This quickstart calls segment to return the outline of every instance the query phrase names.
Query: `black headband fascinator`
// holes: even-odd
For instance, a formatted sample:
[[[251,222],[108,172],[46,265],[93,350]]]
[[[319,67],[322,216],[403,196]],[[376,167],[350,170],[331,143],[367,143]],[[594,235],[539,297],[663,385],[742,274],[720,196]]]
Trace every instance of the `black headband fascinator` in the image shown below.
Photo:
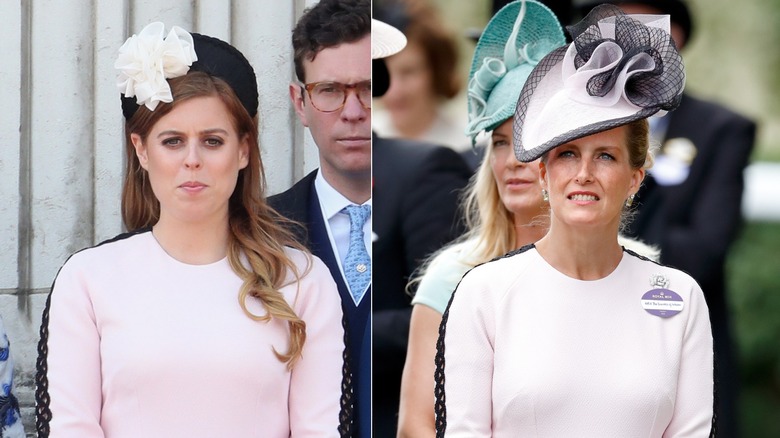
[[[254,71],[248,61],[238,49],[219,39],[196,33],[189,33],[176,26],[164,37],[164,23],[156,22],[148,25],[138,34],[129,38],[120,49],[115,66],[120,72],[118,79],[124,117],[129,121],[141,104],[153,111],[159,102],[171,102],[173,97],[167,80],[184,75],[191,71],[199,71],[224,80],[233,90],[251,117],[257,115],[258,103],[257,81]]]

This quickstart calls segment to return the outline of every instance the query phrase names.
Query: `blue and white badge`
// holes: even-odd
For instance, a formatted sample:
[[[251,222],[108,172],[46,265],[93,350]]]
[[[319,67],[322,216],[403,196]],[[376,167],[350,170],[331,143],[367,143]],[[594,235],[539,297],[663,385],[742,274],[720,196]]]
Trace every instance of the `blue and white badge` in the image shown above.
[[[684,309],[684,303],[681,296],[668,288],[669,284],[668,278],[662,275],[652,275],[649,283],[656,288],[649,291],[644,294],[641,299],[641,303],[644,310],[653,315],[664,318],[668,318],[678,314]]]

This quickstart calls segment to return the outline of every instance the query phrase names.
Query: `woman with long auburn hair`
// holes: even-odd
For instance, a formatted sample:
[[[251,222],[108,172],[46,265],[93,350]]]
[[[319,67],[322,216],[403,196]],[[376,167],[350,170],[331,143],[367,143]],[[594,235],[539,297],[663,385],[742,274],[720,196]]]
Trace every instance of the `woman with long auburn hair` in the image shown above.
[[[120,437],[221,436],[263,437],[338,436],[344,343],[339,296],[328,268],[299,245],[285,227],[286,222],[265,203],[265,179],[258,146],[257,85],[253,69],[239,51],[223,41],[174,27],[165,37],[163,23],[152,23],[124,43],[116,63],[126,125],[126,173],[122,196],[122,215],[126,228],[132,231],[72,255],[57,275],[43,315],[39,351],[36,395],[38,436]]]

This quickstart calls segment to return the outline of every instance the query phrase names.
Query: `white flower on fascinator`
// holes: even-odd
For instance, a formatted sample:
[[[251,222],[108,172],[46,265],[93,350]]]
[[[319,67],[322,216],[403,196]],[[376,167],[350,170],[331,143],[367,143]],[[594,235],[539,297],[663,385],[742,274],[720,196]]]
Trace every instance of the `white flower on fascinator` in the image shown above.
[[[136,97],[137,105],[144,105],[153,112],[159,102],[169,102],[173,100],[168,79],[185,75],[194,61],[197,61],[192,35],[175,25],[164,38],[164,23],[154,22],[146,26],[139,34],[131,36],[119,49],[119,54],[114,66],[120,72],[117,79],[117,85],[121,93],[128,97]]]

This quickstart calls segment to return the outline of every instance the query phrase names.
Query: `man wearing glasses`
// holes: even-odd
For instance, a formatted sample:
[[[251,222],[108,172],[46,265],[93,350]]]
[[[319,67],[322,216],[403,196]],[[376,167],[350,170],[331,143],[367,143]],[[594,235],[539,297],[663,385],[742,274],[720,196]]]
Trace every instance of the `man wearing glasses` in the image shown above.
[[[306,232],[300,236],[311,251],[326,263],[338,286],[346,324],[346,351],[349,357],[346,363],[351,371],[345,374],[342,398],[342,414],[353,417],[349,430],[340,431],[342,436],[370,437],[371,380],[370,321],[371,297],[371,41],[370,0],[322,0],[305,11],[293,30],[292,39],[297,80],[290,84],[289,93],[296,112],[304,126],[308,127],[318,149],[320,167],[306,176],[287,191],[269,198],[269,203],[282,214],[306,226]]]

